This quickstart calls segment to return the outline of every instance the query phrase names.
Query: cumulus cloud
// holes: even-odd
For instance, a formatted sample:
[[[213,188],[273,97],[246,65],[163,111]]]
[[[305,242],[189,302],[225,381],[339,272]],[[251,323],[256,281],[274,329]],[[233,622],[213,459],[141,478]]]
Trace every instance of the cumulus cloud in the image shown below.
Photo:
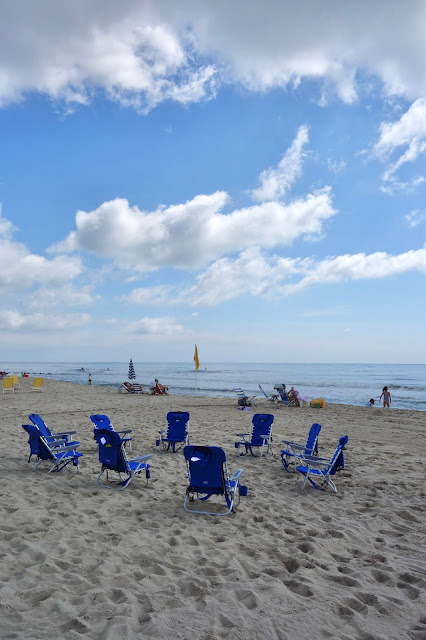
[[[380,136],[373,149],[375,155],[385,161],[390,161],[389,165],[383,176],[384,181],[390,183],[390,187],[400,188],[406,186],[414,186],[416,182],[402,183],[394,176],[403,164],[415,162],[426,150],[426,98],[422,97],[414,102],[398,121],[381,123]],[[406,148],[396,160],[391,160],[392,154],[401,147]],[[417,183],[425,181],[423,177],[414,179]]]
[[[182,293],[182,299],[188,299],[193,306],[214,306],[224,301],[248,295],[254,296],[289,295],[298,293],[314,285],[330,283],[338,283],[344,280],[380,279],[412,271],[426,272],[426,247],[394,256],[383,252],[368,254],[343,255],[319,261],[311,259],[271,257],[267,258],[256,250],[248,250],[236,259],[223,258],[214,263],[198,277],[196,284]]]
[[[0,291],[26,289],[34,285],[39,285],[49,287],[55,287],[71,281],[81,273],[82,267],[80,258],[61,255],[48,259],[43,256],[31,253],[23,243],[14,241],[12,236],[14,229],[13,224],[0,216]]]
[[[3,104],[21,99],[32,90],[69,103],[87,104],[100,88],[112,99],[145,111],[166,99],[186,103],[212,96],[219,83],[239,83],[254,91],[298,86],[305,78],[322,81],[321,100],[324,104],[333,93],[348,104],[357,98],[356,75],[360,70],[380,78],[388,95],[403,95],[414,100],[426,93],[426,83],[424,23],[426,8],[423,0],[411,0],[409,10],[401,10],[400,0],[388,0],[385,12],[381,0],[360,3],[356,0],[341,2],[302,0],[298,2],[267,0],[251,2],[249,9],[244,1],[204,3],[197,0],[165,0],[161,2],[132,0],[120,3],[115,0],[75,0],[72,4],[50,0],[37,1],[16,0],[0,4],[0,100]]]
[[[309,138],[308,133],[308,127],[304,125],[299,128],[295,138],[289,149],[285,152],[276,169],[271,167],[261,173],[259,178],[260,186],[250,193],[255,201],[262,202],[279,199],[282,199],[293,185],[302,172],[302,163],[305,155],[303,148],[308,142]]]
[[[161,335],[163,336],[179,334],[184,331],[184,327],[180,324],[176,322],[174,318],[168,317],[145,317],[126,325],[126,332],[131,333],[142,334]]]
[[[122,296],[121,300],[134,304],[161,304],[170,303],[174,293],[175,289],[168,285],[159,285],[151,287],[143,287],[132,290],[128,295]]]
[[[88,325],[91,321],[89,314],[68,314],[64,313],[56,314],[46,314],[42,313],[24,314],[17,310],[3,309],[0,318],[0,329],[5,330],[21,332],[29,331],[32,332],[52,332],[58,330],[62,331],[65,329],[73,329]]]
[[[136,207],[131,207],[126,199],[117,199],[104,203],[94,211],[89,212],[79,211],[76,216],[76,229],[64,241],[51,247],[51,251],[64,251],[84,250],[114,261],[121,266],[134,268],[147,272],[161,267],[194,268],[203,266],[225,254],[242,251],[255,246],[270,248],[291,243],[298,236],[321,234],[325,221],[335,215],[329,187],[284,205],[277,200],[235,210],[227,214],[222,212],[228,198],[227,193],[219,191],[210,195],[199,195],[186,203],[162,208],[152,212],[145,212]]]

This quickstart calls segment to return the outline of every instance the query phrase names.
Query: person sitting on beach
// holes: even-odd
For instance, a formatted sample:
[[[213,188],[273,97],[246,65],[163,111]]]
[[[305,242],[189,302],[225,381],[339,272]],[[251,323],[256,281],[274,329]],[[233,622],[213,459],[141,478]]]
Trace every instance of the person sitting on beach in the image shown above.
[[[374,406],[375,402],[374,398],[371,398],[366,404],[367,408],[368,407]]]
[[[294,401],[294,402],[296,406],[300,406],[300,403],[298,397],[298,391],[295,390],[293,385],[287,395],[290,401]]]
[[[391,400],[391,395],[389,391],[387,386],[384,386],[382,392],[380,396],[379,401],[380,402],[383,396],[383,407],[386,408],[390,408]]]
[[[169,395],[168,392],[168,387],[165,386],[160,383],[159,382],[157,378],[153,381],[155,382],[155,386],[153,387],[154,393],[154,394],[159,395]]]

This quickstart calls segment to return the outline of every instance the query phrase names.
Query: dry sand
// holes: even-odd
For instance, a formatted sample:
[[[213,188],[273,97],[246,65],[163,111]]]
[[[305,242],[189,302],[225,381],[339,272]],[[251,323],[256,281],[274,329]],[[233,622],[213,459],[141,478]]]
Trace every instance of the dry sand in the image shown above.
[[[141,396],[118,394],[116,390],[46,380],[43,393],[31,393],[31,379],[22,379],[21,389],[12,395],[0,395],[1,435],[1,513],[0,635],[1,639],[124,639],[144,638],[213,640],[219,638],[240,640],[333,638],[341,640],[426,639],[424,501],[426,412],[333,405],[320,409],[277,408],[260,399],[255,411],[275,413],[273,455],[258,459],[236,457],[235,432],[249,430],[253,411],[238,411],[234,399]],[[183,454],[157,454],[154,443],[169,410],[189,410],[191,443],[223,446],[231,472],[244,467],[243,482],[249,489],[236,514],[222,517],[192,515],[183,510],[186,481]],[[107,413],[116,429],[133,428],[133,454],[152,453],[152,480],[147,488],[135,478],[123,493],[97,487],[95,480],[99,467],[90,418],[91,413]],[[321,422],[320,455],[331,455],[340,435],[349,435],[345,471],[336,477],[338,494],[318,492],[309,486],[301,492],[301,479],[284,471],[279,456],[281,437],[304,442],[312,422]],[[82,446],[81,473],[38,474],[27,461],[29,449],[22,425],[33,412],[39,413],[54,432],[75,428]]]

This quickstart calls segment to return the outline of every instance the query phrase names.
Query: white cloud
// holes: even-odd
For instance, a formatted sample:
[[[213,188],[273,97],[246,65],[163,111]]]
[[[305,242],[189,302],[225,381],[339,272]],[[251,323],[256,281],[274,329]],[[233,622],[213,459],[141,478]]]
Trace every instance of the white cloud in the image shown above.
[[[73,329],[88,325],[90,322],[90,316],[86,314],[67,314],[63,313],[47,315],[43,313],[23,314],[16,310],[4,309],[0,315],[0,329],[22,332],[26,331],[51,333],[57,330]]]
[[[405,216],[405,219],[410,227],[415,227],[422,223],[426,221],[426,210],[415,209]]]
[[[327,162],[327,166],[330,172],[336,175],[340,173],[346,168],[347,164],[344,160],[340,160],[340,161],[332,159],[333,158],[328,158]]]
[[[198,277],[196,285],[182,293],[182,299],[188,299],[193,306],[213,306],[228,300],[248,295],[255,296],[274,296],[295,294],[315,285],[330,283],[338,283],[344,280],[380,279],[412,271],[426,272],[426,247],[394,256],[383,252],[379,252],[367,255],[362,253],[335,257],[316,262],[312,259],[265,257],[255,250],[246,251],[234,260],[224,258],[214,263]]]
[[[269,168],[261,173],[259,178],[260,186],[250,193],[255,201],[262,202],[279,199],[284,197],[295,182],[302,172],[302,163],[305,156],[303,148],[308,142],[309,138],[308,133],[308,127],[303,124],[299,129],[295,138],[289,149],[285,152],[281,160],[276,168]]]
[[[174,318],[166,317],[145,317],[137,321],[131,322],[125,326],[125,331],[128,333],[157,335],[173,335],[182,333],[184,330],[183,326],[175,321]]]
[[[34,285],[40,285],[48,287],[60,286],[76,278],[82,272],[81,258],[59,255],[52,259],[48,259],[40,255],[30,253],[24,244],[13,241],[12,236],[14,229],[12,224],[0,216],[0,291],[14,291],[29,288]]]
[[[153,212],[145,212],[136,207],[130,207],[126,199],[117,199],[104,203],[94,211],[89,212],[79,211],[76,216],[76,229],[64,241],[51,247],[52,251],[62,251],[84,250],[114,261],[121,266],[148,272],[161,267],[192,268],[203,266],[225,254],[241,251],[250,247],[270,248],[291,243],[296,237],[320,234],[323,230],[324,222],[336,214],[332,205],[330,188],[326,188],[285,205],[275,201],[236,210],[228,214],[221,213],[229,197],[224,191],[208,195],[198,195],[194,199],[183,204],[169,206]]]
[[[147,305],[151,304],[169,304],[173,298],[175,289],[168,285],[156,285],[158,286],[138,288],[133,290],[127,295],[123,296],[121,299],[133,304],[143,304]]]
[[[398,188],[412,185],[412,182],[407,184],[399,182],[395,177],[395,173],[399,170],[402,165],[408,162],[413,163],[426,151],[426,98],[420,98],[414,102],[398,121],[390,123],[388,122],[382,123],[380,129],[380,136],[373,149],[375,155],[384,161],[388,161],[394,151],[401,147],[405,147],[405,151],[395,160],[391,161],[383,176],[384,182],[390,182],[390,187],[394,186]],[[421,177],[416,179],[422,181],[425,180]]]
[[[290,1],[254,0],[249,5],[241,0],[209,2],[164,0],[160,2],[132,0],[120,3],[115,0],[78,0],[68,3],[46,0],[30,3],[24,0],[0,4],[0,103],[21,100],[27,92],[36,91],[71,104],[87,104],[100,88],[111,98],[141,110],[147,110],[166,99],[189,103],[214,94],[217,83],[240,83],[255,91],[278,87],[297,87],[303,79],[318,79],[324,83],[320,93],[323,104],[334,94],[347,103],[356,100],[356,75],[359,70],[380,78],[388,95],[403,95],[413,100],[425,94],[426,83],[424,23],[426,9],[423,0],[411,0],[408,10],[402,10],[400,0],[388,0],[385,11],[381,0],[360,3],[356,0],[335,3],[301,0],[296,4]]]
[[[43,309],[61,306],[60,308],[80,306],[86,306],[91,304],[100,297],[93,295],[92,287],[87,285],[78,287],[71,284],[66,284],[62,286],[50,287],[43,286],[39,288],[27,297],[25,304],[26,308],[33,310],[43,308]]]

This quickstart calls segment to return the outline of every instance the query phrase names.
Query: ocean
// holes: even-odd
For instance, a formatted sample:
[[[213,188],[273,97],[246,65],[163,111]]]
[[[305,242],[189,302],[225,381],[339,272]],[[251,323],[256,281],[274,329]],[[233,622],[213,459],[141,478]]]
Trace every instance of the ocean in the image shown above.
[[[322,397],[327,403],[363,405],[372,397],[377,403],[383,386],[387,385],[392,395],[392,408],[408,409],[426,411],[426,365],[392,364],[308,364],[286,363],[281,364],[239,363],[201,363],[196,377],[193,362],[175,363],[158,363],[134,362],[137,381],[147,388],[154,377],[170,388],[170,393],[178,395],[194,395],[216,397],[234,397],[233,388],[242,387],[247,394],[261,396],[258,384],[268,393],[272,392],[275,384],[285,383],[288,389],[293,385],[303,397],[315,398]],[[28,373],[31,377],[38,376],[81,384],[87,384],[88,374],[92,373],[92,384],[118,388],[121,383],[128,379],[129,362],[57,362],[53,363],[29,362],[7,362],[0,365],[2,370],[12,373]]]

